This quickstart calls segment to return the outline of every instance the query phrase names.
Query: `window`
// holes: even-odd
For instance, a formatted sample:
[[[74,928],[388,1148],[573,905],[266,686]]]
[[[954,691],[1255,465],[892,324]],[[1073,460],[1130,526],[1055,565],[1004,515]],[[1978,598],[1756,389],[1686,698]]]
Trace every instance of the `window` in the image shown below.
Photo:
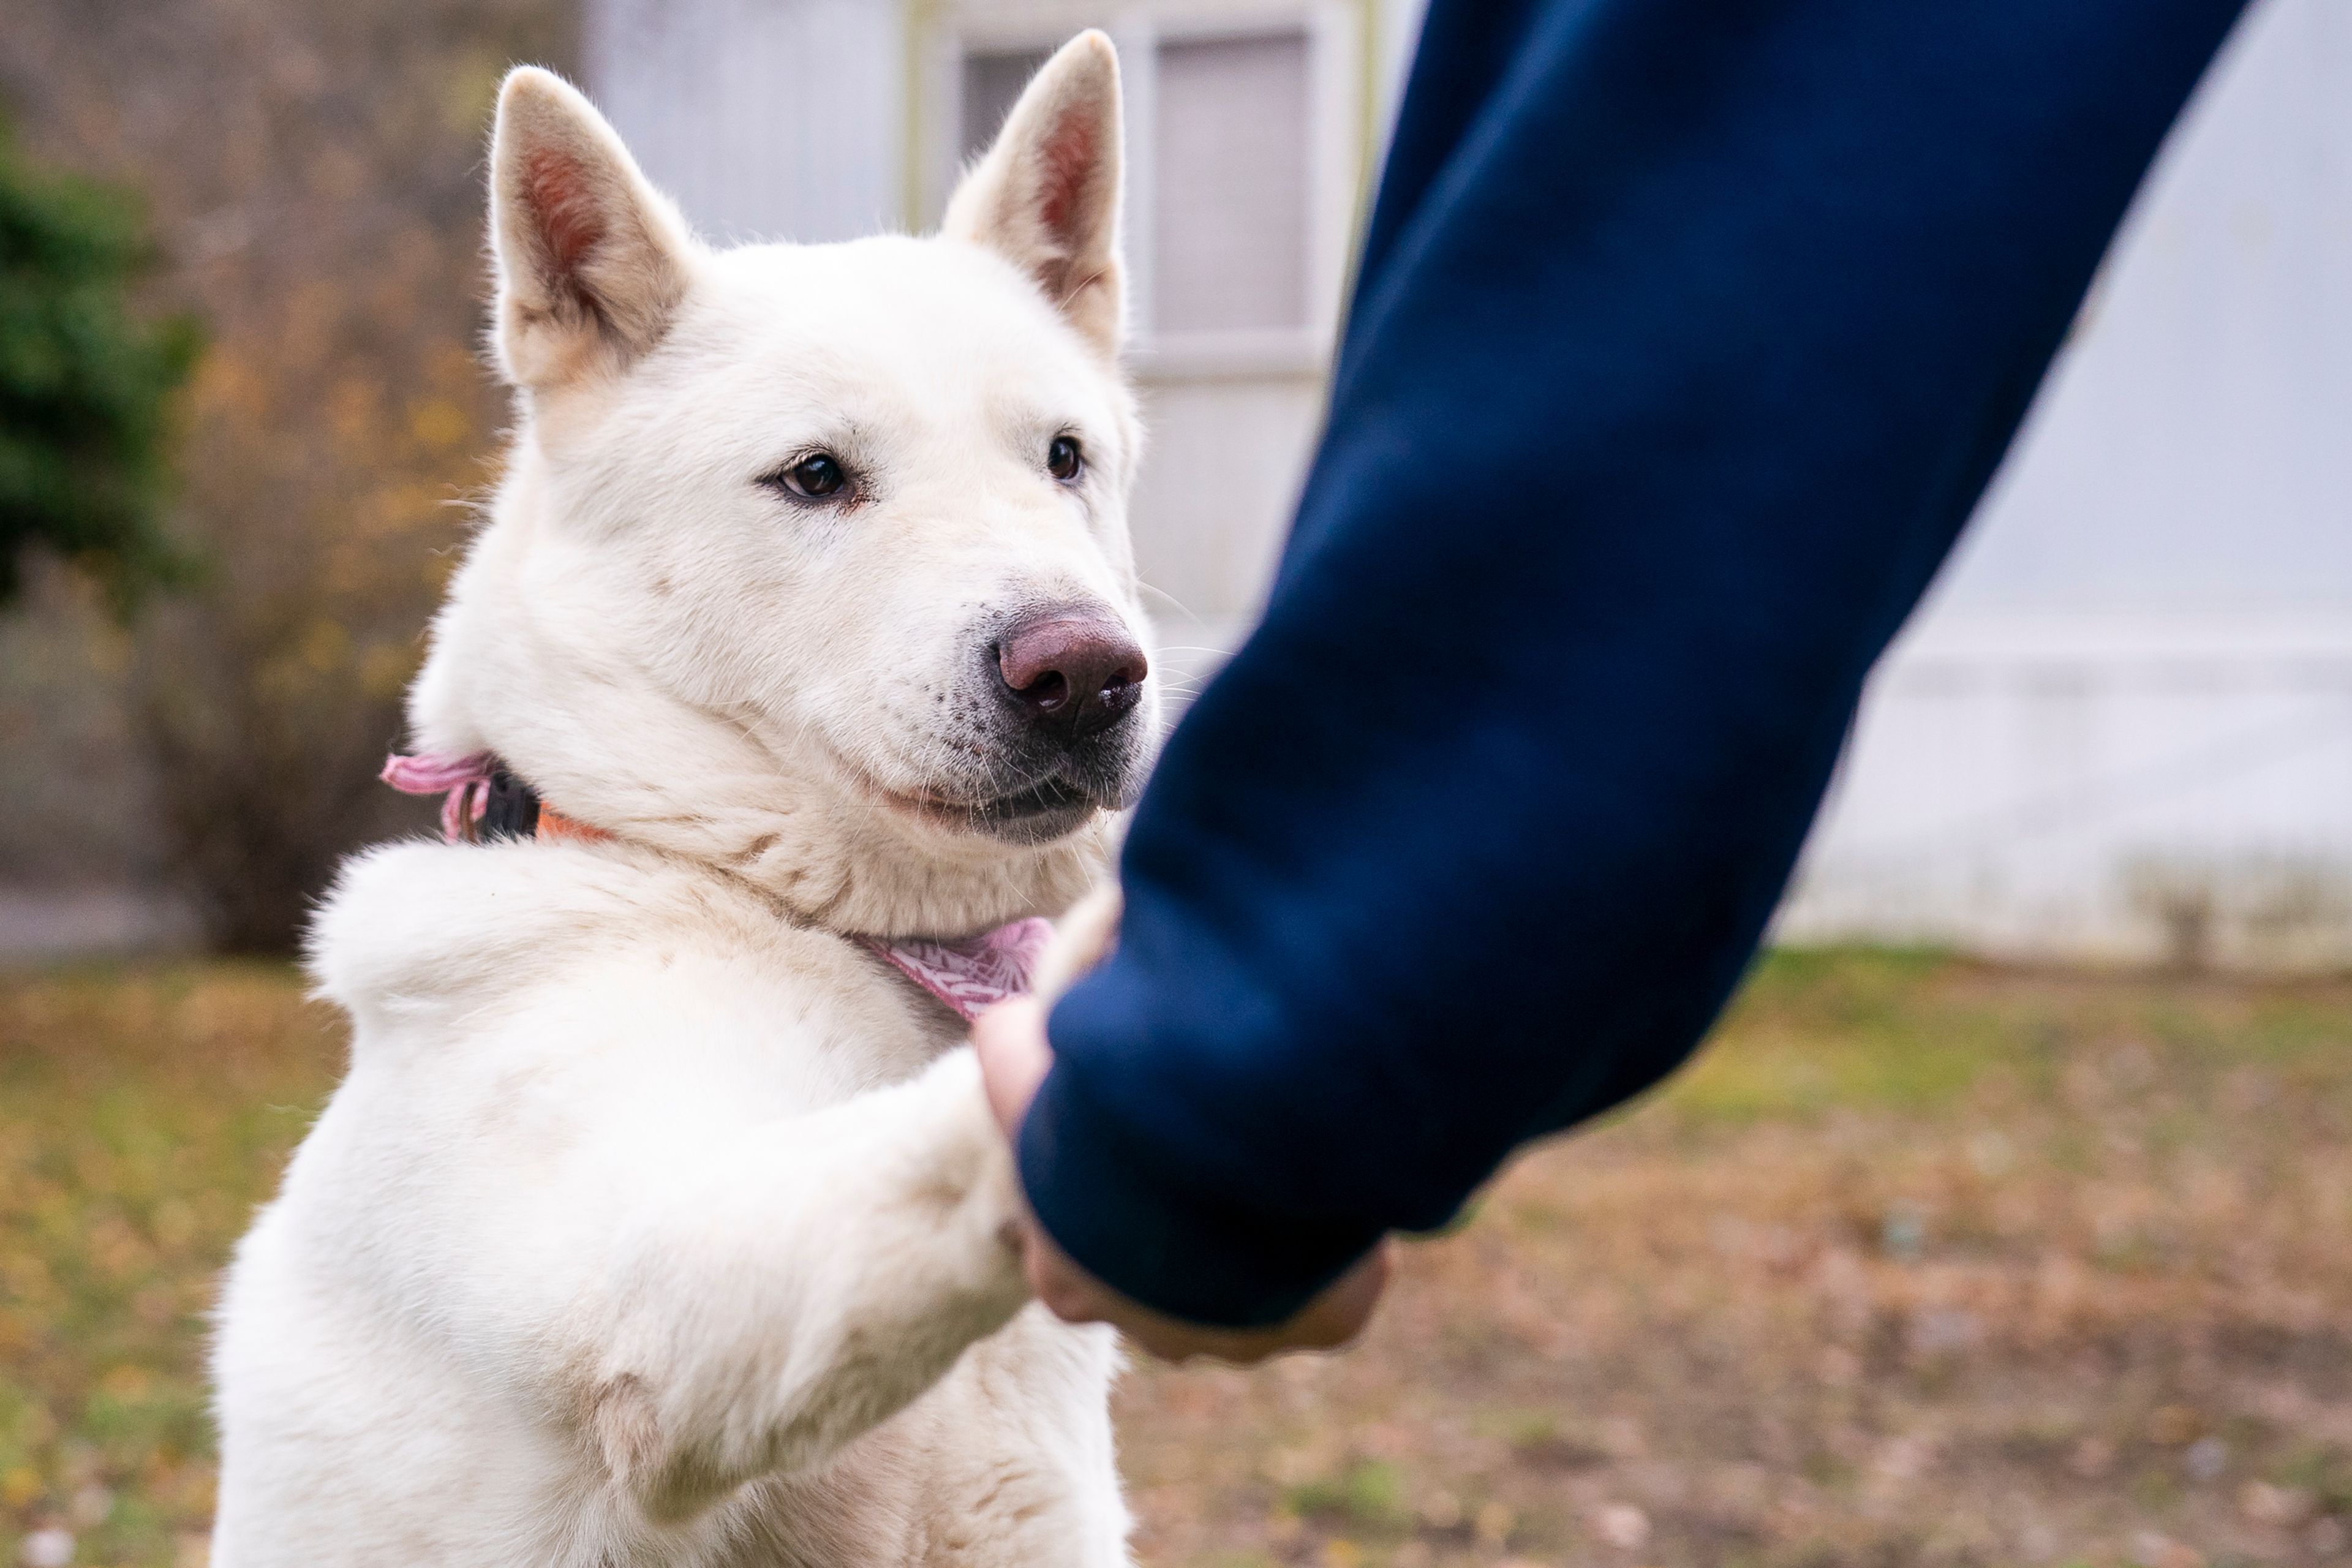
[[[1153,326],[1162,334],[1297,329],[1308,321],[1308,48],[1303,30],[1251,37],[1162,42],[1157,49],[1152,307]]]
[[[929,0],[942,18],[923,89],[947,111],[927,126],[919,205],[937,216],[963,169],[993,142],[1014,102],[1061,39],[1087,21],[1114,25],[1127,80],[1128,250],[1140,363],[1174,374],[1316,374],[1338,305],[1361,157],[1356,68],[1362,41],[1341,0],[1137,0],[1113,16],[1101,0],[1024,0],[1020,25],[1008,26],[1008,0]]]

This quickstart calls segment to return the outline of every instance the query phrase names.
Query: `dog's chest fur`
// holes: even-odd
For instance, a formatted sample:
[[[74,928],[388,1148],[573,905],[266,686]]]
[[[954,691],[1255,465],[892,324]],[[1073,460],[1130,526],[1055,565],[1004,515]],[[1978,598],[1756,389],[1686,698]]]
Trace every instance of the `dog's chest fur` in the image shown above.
[[[757,892],[691,864],[623,847],[520,843],[492,847],[402,845],[356,861],[320,915],[312,962],[321,991],[353,1017],[352,1068],[236,1263],[224,1308],[222,1417],[234,1458],[221,1510],[236,1562],[539,1562],[593,1564],[1111,1563],[1126,1559],[1105,1402],[1113,1353],[1106,1337],[1061,1326],[1033,1307],[962,1354],[944,1379],[823,1462],[751,1479],[667,1520],[631,1492],[626,1433],[599,1361],[614,1340],[615,1241],[671,1177],[735,1142],[791,1138],[796,1120],[915,1078],[962,1035],[954,1017],[848,938],[787,924]],[[731,1205],[794,1202],[798,1256],[758,1260],[817,1280],[850,1249],[884,1244],[854,1222],[822,1247],[829,1194],[737,1191],[722,1184],[661,1223],[725,1232]],[[675,1331],[718,1336],[740,1325],[687,1323]],[[715,1289],[708,1310],[734,1310]]]

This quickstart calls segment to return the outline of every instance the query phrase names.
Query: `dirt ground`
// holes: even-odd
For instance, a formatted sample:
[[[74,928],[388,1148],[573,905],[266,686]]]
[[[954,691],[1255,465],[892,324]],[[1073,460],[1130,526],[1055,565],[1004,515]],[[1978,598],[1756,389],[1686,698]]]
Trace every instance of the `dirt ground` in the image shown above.
[[[1397,1288],[1367,1341],[1351,1353],[1255,1370],[1137,1367],[1118,1408],[1142,1562],[1174,1568],[1458,1563],[1679,1565],[2352,1563],[2352,984],[2258,984],[2022,973],[1924,956],[1836,952],[1771,959],[1694,1071],[1606,1127],[1522,1160],[1449,1236],[1409,1247]],[[199,1564],[211,1500],[200,1322],[218,1265],[333,1076],[340,1034],[278,969],[205,966],[0,979],[0,1559],[32,1563]]]

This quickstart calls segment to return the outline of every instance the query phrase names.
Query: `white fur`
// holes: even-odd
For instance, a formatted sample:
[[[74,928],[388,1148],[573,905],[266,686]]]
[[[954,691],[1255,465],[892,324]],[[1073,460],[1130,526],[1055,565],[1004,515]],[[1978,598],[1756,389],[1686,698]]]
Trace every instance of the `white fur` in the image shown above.
[[[383,847],[348,865],[312,932],[312,973],[353,1024],[351,1068],[239,1253],[226,1290],[216,1362],[223,1459],[216,1564],[1123,1564],[1125,1534],[1106,1407],[1113,1345],[1023,1306],[1013,1173],[954,1018],[869,953],[858,935],[961,934],[1066,906],[1099,873],[1108,814],[1131,795],[1148,751],[1151,703],[1066,768],[1101,808],[1027,834],[990,827],[988,803],[1045,774],[994,691],[989,628],[1026,607],[1077,603],[1140,628],[1123,515],[1139,437],[1117,363],[1117,66],[1100,35],[1086,35],[1046,67],[934,239],[881,237],[838,247],[703,248],[585,101],[545,72],[517,71],[502,94],[492,171],[499,363],[518,386],[520,427],[492,517],[455,583],[410,707],[420,750],[498,752],[554,807],[613,839]],[[855,507],[793,500],[762,478],[817,447],[850,457],[869,482]],[[1048,441],[1081,437],[1089,467],[1074,485],[1044,471]]]

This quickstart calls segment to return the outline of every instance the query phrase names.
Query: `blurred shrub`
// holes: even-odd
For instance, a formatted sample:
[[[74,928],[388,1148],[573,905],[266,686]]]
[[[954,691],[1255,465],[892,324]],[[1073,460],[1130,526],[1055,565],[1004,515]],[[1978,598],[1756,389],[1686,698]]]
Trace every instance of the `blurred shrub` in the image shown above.
[[[574,6],[551,0],[13,0],[0,85],[34,153],[137,186],[153,215],[165,258],[152,285],[163,305],[200,312],[211,341],[190,384],[174,531],[204,559],[201,583],[143,616],[118,689],[129,740],[147,763],[152,862],[193,897],[215,945],[246,951],[284,948],[342,852],[430,816],[373,782],[400,731],[399,696],[421,653],[421,634],[466,523],[466,503],[495,477],[487,462],[505,405],[474,353],[482,286],[480,175],[488,114],[503,68],[520,59],[567,64]]]
[[[152,257],[136,203],[123,193],[93,183],[37,173],[18,155],[5,125],[0,125],[0,609],[17,598],[23,556],[33,544],[45,544],[99,577],[122,609],[147,585],[178,574],[184,563],[160,531],[170,395],[184,379],[196,350],[194,325],[183,316],[154,326],[139,322],[126,309],[127,289]]]

